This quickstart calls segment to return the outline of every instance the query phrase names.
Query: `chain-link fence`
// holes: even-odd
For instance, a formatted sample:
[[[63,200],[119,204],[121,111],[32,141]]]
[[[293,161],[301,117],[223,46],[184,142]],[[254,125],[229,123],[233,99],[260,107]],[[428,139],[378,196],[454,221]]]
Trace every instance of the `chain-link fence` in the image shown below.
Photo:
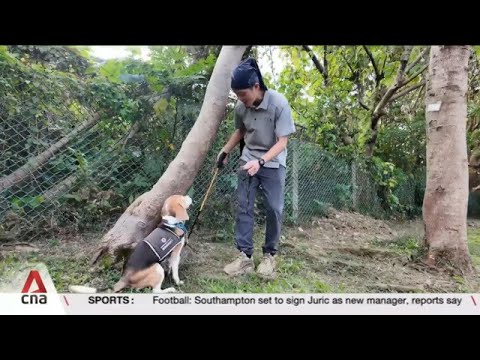
[[[98,93],[93,93],[68,76],[57,77],[54,73],[20,71],[4,62],[0,62],[0,241],[27,241],[39,237],[54,237],[62,233],[106,232],[135,198],[147,191],[156,183],[174,158],[196,117],[191,104],[176,103],[176,114],[190,114],[184,118],[160,119],[149,115],[134,122],[92,111],[101,108],[97,102]],[[356,211],[377,217],[388,217],[396,211],[386,199],[393,194],[397,200],[397,209],[413,213],[422,203],[424,185],[411,180],[400,183],[391,194],[377,184],[372,175],[363,165],[339,159],[324,151],[318,146],[294,137],[289,142],[288,148],[284,219],[286,224],[302,224],[317,216],[324,216],[330,207],[351,211]],[[212,232],[218,236],[231,237],[234,224],[239,153],[237,148],[232,154],[227,166],[220,171],[198,222],[196,231]],[[188,192],[195,202],[191,213],[193,221],[213,175],[216,156],[232,131],[230,115],[222,124],[215,142]],[[256,198],[256,222],[263,222],[264,208],[260,196]]]
[[[361,164],[340,159],[324,151],[317,145],[293,138],[288,143],[287,174],[285,192],[284,223],[288,225],[309,223],[313,218],[326,216],[330,208],[347,211],[354,211],[378,218],[386,218],[396,215],[414,216],[420,214],[423,197],[424,181],[411,179],[401,182],[391,194],[399,200],[394,208],[385,198],[385,189],[376,183],[372,174]],[[231,237],[237,204],[236,194],[237,182],[237,172],[239,164],[239,153],[236,149],[232,158],[220,172],[208,197],[206,204],[196,225],[208,232],[215,233],[219,237]],[[204,197],[208,186],[212,178],[215,164],[215,157],[223,144],[219,142],[210,153],[208,159],[195,180],[190,192],[195,202],[194,207],[195,213]],[[255,204],[256,222],[263,224],[265,212],[261,187],[259,187]]]

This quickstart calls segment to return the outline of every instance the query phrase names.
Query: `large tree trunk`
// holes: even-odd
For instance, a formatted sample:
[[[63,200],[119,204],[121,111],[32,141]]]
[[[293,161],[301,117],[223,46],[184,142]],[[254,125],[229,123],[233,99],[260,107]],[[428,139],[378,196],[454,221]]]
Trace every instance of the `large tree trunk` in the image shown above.
[[[173,194],[184,194],[189,189],[213,142],[221,122],[223,120],[230,88],[230,76],[233,69],[240,61],[247,46],[223,46],[220,53],[207,88],[203,104],[198,119],[185,140],[178,154],[158,181],[149,192],[143,194],[132,203],[110,231],[105,235],[99,248],[93,259],[94,264],[103,255],[113,256],[116,263],[129,253],[131,249],[135,247],[136,243],[146,237],[158,224],[161,219],[161,208],[166,198]]]
[[[428,251],[426,261],[430,265],[437,265],[447,262],[452,264],[465,274],[471,273],[473,269],[467,245],[467,229],[466,225],[468,194],[468,169],[466,135],[467,103],[466,95],[468,82],[467,66],[471,48],[467,46],[432,46],[430,57],[429,78],[427,90],[426,104],[427,146],[427,182],[423,206],[423,216],[425,227],[425,236],[424,240]]]

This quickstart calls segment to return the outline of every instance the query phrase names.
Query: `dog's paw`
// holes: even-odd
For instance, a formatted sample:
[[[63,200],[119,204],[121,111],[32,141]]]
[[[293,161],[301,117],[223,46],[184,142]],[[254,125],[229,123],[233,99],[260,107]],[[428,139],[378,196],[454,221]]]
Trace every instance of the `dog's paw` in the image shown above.
[[[174,287],[170,287],[165,289],[164,289],[160,292],[165,293],[176,293],[177,291]]]
[[[178,285],[179,286],[184,284],[184,281],[180,280],[177,282],[176,281],[176,285]]]

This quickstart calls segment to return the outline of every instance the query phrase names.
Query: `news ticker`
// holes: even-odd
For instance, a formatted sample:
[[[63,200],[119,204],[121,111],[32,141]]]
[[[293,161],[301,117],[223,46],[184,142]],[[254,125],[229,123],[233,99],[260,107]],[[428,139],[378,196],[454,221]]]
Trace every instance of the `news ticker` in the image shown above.
[[[139,314],[178,315],[192,314],[197,315],[319,315],[368,315],[480,315],[480,294],[387,294],[383,293],[379,294],[180,294],[112,294],[108,293],[84,294],[58,293],[54,294],[30,293],[1,293],[0,298],[0,315],[15,314],[23,315],[32,314],[85,315],[108,315],[112,314],[125,315]]]
[[[480,315],[480,294],[453,293],[449,294],[282,294],[192,294],[188,293],[158,294],[139,293],[127,294],[97,293],[89,294],[58,293],[45,264],[38,263],[34,264],[22,264],[17,268],[2,273],[0,277],[0,315],[17,314],[99,315],[106,314],[157,314],[161,315],[194,314],[230,314],[239,315],[250,314],[254,315],[293,314],[400,314],[451,314]]]

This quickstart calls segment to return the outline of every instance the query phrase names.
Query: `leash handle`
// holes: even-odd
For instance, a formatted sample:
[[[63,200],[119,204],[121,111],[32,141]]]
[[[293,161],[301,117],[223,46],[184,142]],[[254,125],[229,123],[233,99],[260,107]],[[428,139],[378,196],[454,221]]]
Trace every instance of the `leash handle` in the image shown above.
[[[203,201],[200,208],[199,212],[201,212],[202,211],[207,199],[214,182],[215,178],[216,179],[219,169],[218,166],[215,171],[209,186],[209,188],[208,188]]]
[[[201,205],[194,222],[190,228],[189,236],[191,236],[193,232],[193,229],[198,219],[200,214],[203,210],[205,204],[211,189],[216,178],[218,174],[219,168],[218,166],[215,171],[209,186],[203,200]]]

